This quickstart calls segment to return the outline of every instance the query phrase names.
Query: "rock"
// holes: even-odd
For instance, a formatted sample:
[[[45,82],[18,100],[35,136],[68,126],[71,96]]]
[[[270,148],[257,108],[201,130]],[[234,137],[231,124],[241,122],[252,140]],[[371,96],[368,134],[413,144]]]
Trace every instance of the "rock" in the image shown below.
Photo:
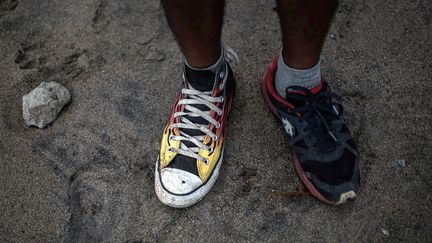
[[[55,120],[58,115],[64,106],[70,102],[71,97],[69,92],[66,88],[59,84],[55,82],[42,82],[39,86],[34,89],[29,93],[23,96],[23,116],[25,121],[28,126],[36,126],[40,128],[44,128],[48,124]]]
[[[401,167],[405,167],[406,165],[406,160],[404,159],[398,159],[397,162]]]
[[[383,228],[382,227],[381,231],[383,235],[388,236],[389,236],[389,231],[387,229]]]

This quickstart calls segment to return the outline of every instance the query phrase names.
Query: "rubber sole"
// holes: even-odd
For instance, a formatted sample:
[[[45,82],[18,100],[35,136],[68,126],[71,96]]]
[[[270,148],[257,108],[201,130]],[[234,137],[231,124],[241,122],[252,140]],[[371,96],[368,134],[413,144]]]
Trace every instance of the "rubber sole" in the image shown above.
[[[210,190],[213,186],[217,180],[221,166],[223,160],[224,148],[222,148],[222,152],[220,157],[214,170],[211,176],[206,183],[198,189],[192,193],[187,195],[175,195],[165,190],[160,179],[159,164],[159,157],[156,162],[155,177],[155,191],[160,201],[166,205],[176,208],[185,208],[193,205],[197,203],[203,199],[205,195],[207,195]]]

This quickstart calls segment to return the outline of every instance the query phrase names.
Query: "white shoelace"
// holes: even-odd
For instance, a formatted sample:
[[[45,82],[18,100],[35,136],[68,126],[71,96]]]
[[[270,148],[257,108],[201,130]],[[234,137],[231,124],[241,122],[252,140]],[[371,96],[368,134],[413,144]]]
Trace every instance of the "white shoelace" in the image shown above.
[[[197,90],[192,87],[181,89],[182,94],[186,95],[186,98],[179,100],[178,105],[185,105],[184,110],[174,114],[174,119],[180,116],[180,122],[170,125],[168,129],[178,128],[180,132],[180,135],[171,135],[169,139],[175,141],[180,141],[180,148],[177,149],[170,147],[169,151],[173,152],[208,163],[207,159],[198,154],[201,149],[206,149],[210,154],[213,150],[213,148],[203,143],[206,135],[192,136],[179,129],[189,129],[198,130],[207,135],[214,141],[218,139],[216,134],[211,131],[209,128],[212,123],[217,129],[222,125],[210,115],[213,110],[218,116],[222,115],[223,110],[214,104],[219,102],[224,103],[224,97],[220,96],[216,97],[212,96],[213,91],[201,91]],[[234,50],[226,46],[225,49],[225,56],[229,63],[239,64],[239,59]],[[210,125],[204,125],[195,123],[189,120],[186,116],[191,117],[198,117],[203,118],[208,121]],[[191,105],[204,105],[208,107],[209,111],[203,111]],[[197,147],[190,147],[181,141],[187,141],[192,143]]]
[[[237,65],[241,63],[240,62],[239,58],[237,54],[231,47],[227,46],[225,46],[225,56],[228,62],[231,64]]]
[[[184,132],[180,129],[191,129],[198,130],[211,137],[214,141],[218,140],[216,134],[211,131],[208,126],[200,124],[194,123],[184,116],[195,117],[202,117],[217,128],[219,128],[221,124],[212,117],[210,115],[211,110],[215,111],[218,115],[222,115],[222,109],[216,106],[214,103],[219,102],[223,102],[224,100],[223,96],[215,97],[211,96],[213,91],[207,91],[205,92],[199,91],[191,87],[182,89],[181,93],[187,95],[187,98],[181,99],[178,103],[178,105],[185,105],[184,111],[177,112],[174,114],[174,118],[180,117],[180,122],[172,124],[168,129],[179,128],[180,134],[179,136],[171,135],[170,139],[175,141],[188,141],[194,144],[197,147],[188,147],[185,143],[181,142],[180,149],[170,148],[172,152],[176,152],[179,154],[197,159],[207,163],[206,159],[198,155],[200,148],[205,149],[210,152],[212,152],[212,148],[204,144],[205,135],[192,136]],[[211,109],[208,111],[203,111],[191,105],[193,104],[197,105],[201,104],[206,106]]]

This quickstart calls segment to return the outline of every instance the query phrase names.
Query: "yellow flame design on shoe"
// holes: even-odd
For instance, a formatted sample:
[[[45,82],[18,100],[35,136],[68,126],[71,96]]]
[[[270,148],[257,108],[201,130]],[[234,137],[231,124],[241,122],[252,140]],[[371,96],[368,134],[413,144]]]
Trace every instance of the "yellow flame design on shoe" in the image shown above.
[[[200,179],[204,182],[208,180],[220,157],[222,152],[222,147],[224,138],[222,136],[218,138],[217,142],[212,142],[211,146],[214,152],[210,153],[205,149],[200,149],[199,155],[208,160],[208,164],[203,161],[199,160],[196,161],[199,175]],[[167,125],[164,130],[161,143],[160,152],[159,168],[160,170],[168,166],[178,153],[174,152],[168,151],[169,146],[170,147],[178,149],[180,146],[180,141],[175,141],[173,140],[169,141],[169,136],[176,131],[174,131],[167,129],[169,125]],[[212,140],[207,138],[206,138],[205,141]]]
[[[174,140],[169,141],[169,135],[170,137],[172,131],[168,128],[169,124],[165,126],[164,132],[162,138],[160,150],[160,163],[159,168],[162,169],[169,165],[169,164],[174,158],[177,154],[178,153],[174,152],[168,151],[168,148],[171,147],[177,149],[180,147],[180,141],[172,141]]]
[[[207,159],[209,163],[202,162],[204,161],[197,160],[197,165],[199,176],[204,183],[207,179],[208,179],[217,163],[221,155],[222,151],[223,140],[224,140],[223,136],[221,136],[217,141],[212,143],[211,146],[213,149],[213,151],[210,155],[208,151],[204,149],[200,149],[199,155]]]

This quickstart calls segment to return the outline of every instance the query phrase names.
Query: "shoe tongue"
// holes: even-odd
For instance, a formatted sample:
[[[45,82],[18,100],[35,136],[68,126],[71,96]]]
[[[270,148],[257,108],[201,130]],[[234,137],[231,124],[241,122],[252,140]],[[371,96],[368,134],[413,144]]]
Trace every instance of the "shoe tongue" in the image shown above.
[[[323,90],[327,89],[326,88],[324,84],[325,83],[321,83],[309,89],[310,92],[315,95],[316,94],[317,94]],[[295,106],[301,106],[305,103],[297,100],[288,99],[286,98],[287,100]],[[303,91],[297,90],[291,90],[293,91],[289,91],[289,93],[300,95],[306,95]],[[287,88],[290,89],[290,87]]]
[[[321,90],[325,89],[325,86],[323,82],[321,82],[321,83],[309,89],[312,93],[312,94],[316,94],[320,92]]]
[[[317,126],[322,126],[322,122],[318,115],[314,114],[313,116],[309,117],[308,121],[309,125],[314,127]],[[315,95],[322,91],[326,89],[325,85],[321,83],[309,89],[310,92],[314,95]],[[296,107],[300,107],[306,105],[308,104],[304,101],[299,100],[295,99],[290,99],[286,99]],[[288,91],[289,93],[303,96],[306,96],[305,92],[301,90],[298,90],[294,89],[290,90],[290,87],[288,87]]]
[[[215,83],[217,79],[216,77],[217,73],[221,72],[222,68],[222,64],[217,68],[216,72],[208,70],[197,70],[191,69],[186,66],[185,69],[185,77],[186,85],[203,92],[208,91],[214,91],[215,87],[216,87]],[[201,117],[194,117],[185,115],[185,118],[196,124],[207,126],[210,124],[207,120]],[[205,135],[205,133],[195,129],[180,129],[189,135],[194,136]],[[206,112],[211,110],[205,105],[198,104],[194,104],[190,105],[202,111]],[[194,144],[188,141],[183,141],[183,143],[189,147],[196,147]]]
[[[317,136],[326,136],[321,138],[322,140],[324,137],[324,141],[329,141],[326,143],[333,143],[334,141],[330,136],[325,128],[324,121],[320,118],[318,114],[314,114],[307,119],[308,125],[314,129],[314,134],[315,132]],[[322,91],[326,91],[328,88],[327,84],[323,82],[321,82],[321,83],[309,89],[312,94],[315,95],[321,92]],[[291,100],[287,100],[291,103],[296,107],[302,106],[305,105],[305,102],[293,99]],[[293,91],[288,93],[290,93],[300,95],[306,95],[303,91],[293,90]],[[322,114],[325,120],[329,119],[328,114],[326,113],[322,113]],[[328,147],[326,151],[330,151],[332,147]]]
[[[214,87],[216,73],[208,70],[193,70],[189,68],[185,67],[185,79],[187,80],[187,84],[200,91],[212,91]]]
[[[315,95],[316,94],[320,92],[324,89],[324,91],[326,87],[325,87],[324,83],[321,83],[309,89],[310,92]],[[289,93],[295,94],[306,95],[304,94],[306,93],[301,90],[295,90],[293,86],[289,86],[291,87],[288,87]]]

